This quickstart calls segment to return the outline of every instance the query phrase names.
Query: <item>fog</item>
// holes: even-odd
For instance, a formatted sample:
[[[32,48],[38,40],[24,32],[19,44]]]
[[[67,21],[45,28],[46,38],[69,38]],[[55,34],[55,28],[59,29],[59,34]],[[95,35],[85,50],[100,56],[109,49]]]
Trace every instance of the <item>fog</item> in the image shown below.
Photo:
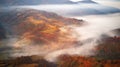
[[[89,3],[90,4],[86,3],[80,3],[78,4],[65,4],[57,5],[59,4],[47,5],[42,5],[28,6],[13,6],[14,8],[18,7],[16,8],[27,8],[39,10],[45,10],[43,11],[53,12],[63,16],[69,17],[78,16],[83,16],[87,15],[85,16],[90,15],[99,15],[103,14],[104,16],[104,14],[119,13],[120,11],[120,9],[114,7],[106,6],[101,4],[97,4]]]
[[[118,0],[93,0],[96,2],[100,3],[100,4],[113,7],[118,8],[120,9],[119,5],[120,7],[120,1]]]
[[[73,27],[72,25],[72,27],[75,32],[72,32],[74,33],[72,34],[77,33],[76,37],[78,40],[79,41],[83,43],[83,45],[81,46],[71,48],[65,49],[60,50],[56,51],[53,52],[48,54],[46,57],[49,61],[53,61],[57,59],[55,58],[58,57],[60,55],[65,54],[74,55],[87,56],[91,56],[96,54],[95,47],[99,45],[98,41],[101,41],[102,43],[102,36],[100,35],[104,34],[109,35],[107,36],[113,37],[117,35],[112,32],[111,33],[107,33],[111,31],[111,30],[118,29],[120,28],[120,20],[119,22],[120,17],[120,13],[116,13],[118,14],[101,15],[83,16],[85,17],[75,17],[78,19],[83,19],[87,21],[88,23],[88,25],[80,27]]]
[[[67,28],[65,29],[71,28],[72,32],[71,33],[72,35],[68,37],[73,38],[71,37],[76,38],[76,41],[78,41],[83,44],[81,44],[77,43],[79,44],[74,43],[76,44],[63,44],[65,43],[60,44],[56,42],[53,42],[48,45],[43,44],[42,46],[40,45],[34,45],[34,43],[32,43],[28,40],[20,40],[17,38],[11,38],[7,40],[2,41],[4,42],[8,42],[6,46],[1,46],[4,47],[10,47],[13,49],[8,49],[3,52],[5,53],[9,53],[10,57],[16,57],[25,56],[38,55],[42,56],[47,60],[51,62],[53,62],[57,61],[58,57],[61,55],[67,54],[70,55],[75,55],[84,56],[89,57],[87,56],[92,56],[96,55],[97,51],[96,53],[95,47],[99,45],[98,41],[102,42],[102,36],[100,35],[105,34],[111,37],[113,37],[117,34],[110,32],[112,33],[108,33],[112,30],[120,28],[120,23],[119,21],[120,17],[120,13],[115,13],[117,14],[100,15],[83,16],[79,17],[80,16],[73,17],[77,19],[82,19],[86,20],[87,24],[83,26],[78,27],[74,26],[70,25],[72,26],[66,26]]]
[[[22,8],[31,8],[39,10],[43,10],[57,13],[58,14],[63,16],[70,17],[78,19],[82,19],[86,21],[87,24],[83,26],[69,26],[69,25],[65,28],[66,30],[70,28],[72,30],[71,35],[72,36],[68,36],[68,37],[77,39],[75,40],[81,43],[82,44],[68,44],[62,43],[64,44],[59,44],[56,42],[53,43],[53,42],[48,45],[44,44],[42,46],[40,45],[36,45],[28,40],[20,40],[16,37],[17,38],[11,38],[7,40],[4,40],[3,43],[6,42],[7,42],[7,45],[1,47],[9,47],[14,49],[11,49],[5,50],[5,53],[9,53],[10,55],[10,57],[16,57],[25,56],[38,55],[42,56],[47,60],[51,62],[53,62],[57,61],[57,57],[64,54],[73,55],[86,56],[86,57],[95,55],[97,53],[95,49],[95,47],[99,45],[98,41],[103,41],[101,40],[102,36],[101,35],[105,34],[109,36],[113,37],[117,34],[110,32],[112,33],[108,33],[112,30],[120,28],[120,23],[119,18],[120,20],[120,15],[119,11],[111,14],[111,11],[114,11],[113,8],[109,9],[106,10],[107,7],[100,6],[100,7],[97,4],[96,7],[94,3],[94,5],[88,4],[90,5],[84,5],[84,4],[80,6],[76,5],[61,5],[57,6],[53,5],[48,5],[28,6],[17,6],[17,7]],[[103,9],[104,8],[103,13],[104,14],[97,14],[96,11],[93,10],[89,11],[88,6],[91,9],[98,9],[98,11]],[[16,6],[14,6],[15,7],[16,9]],[[52,8],[47,8],[50,7]],[[64,6],[64,10],[63,8]],[[98,6],[99,8],[97,8]],[[85,10],[85,14],[84,12]],[[85,7],[87,8],[84,8]],[[95,15],[96,14],[98,15]],[[64,27],[63,28],[64,30]]]

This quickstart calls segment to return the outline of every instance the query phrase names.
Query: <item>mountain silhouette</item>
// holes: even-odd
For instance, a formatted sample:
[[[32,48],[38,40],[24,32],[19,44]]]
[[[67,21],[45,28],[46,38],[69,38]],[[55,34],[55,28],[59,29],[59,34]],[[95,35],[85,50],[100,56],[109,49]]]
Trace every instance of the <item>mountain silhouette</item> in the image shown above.
[[[91,0],[85,0],[77,2],[73,2],[69,0],[1,0],[0,3],[0,5],[5,5],[9,6],[10,5],[33,5],[46,4],[71,4],[84,3],[97,3]]]
[[[9,5],[7,6],[12,5],[33,5],[46,4],[70,4],[75,3],[69,0],[1,0],[0,3],[0,5]]]
[[[91,0],[83,0],[78,2],[79,3],[97,3]]]
[[[0,40],[7,38],[6,37],[6,32],[2,24],[0,22]]]
[[[67,7],[64,7],[64,5],[46,5],[43,6],[39,5],[30,7],[28,6],[23,6],[23,8],[26,7],[24,8],[29,8],[41,10],[53,12],[64,16],[71,16],[69,17],[78,16],[93,15],[103,15],[108,14],[119,13],[120,11],[120,9],[114,7],[106,6],[101,4],[95,3],[80,3],[76,4],[72,5],[73,4],[69,5],[65,5]],[[54,7],[55,6],[57,7]],[[39,8],[40,7],[42,8]]]

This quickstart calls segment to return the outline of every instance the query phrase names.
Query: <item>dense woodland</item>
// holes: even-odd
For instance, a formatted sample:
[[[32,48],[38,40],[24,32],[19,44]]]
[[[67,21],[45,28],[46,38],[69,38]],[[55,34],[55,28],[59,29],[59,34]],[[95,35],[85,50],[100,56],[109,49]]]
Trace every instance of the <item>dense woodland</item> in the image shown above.
[[[120,56],[119,50],[120,52],[120,38],[119,37],[115,37],[111,38],[107,38],[104,43],[99,44],[103,46],[99,46],[95,48],[99,51],[97,55],[96,56],[86,57],[79,56],[75,55],[71,56],[67,55],[61,55],[58,60],[57,62],[53,63],[54,62],[49,62],[44,59],[40,56],[31,56],[21,57],[9,60],[1,60],[0,63],[0,67],[119,67],[120,65],[120,59],[118,58],[120,58],[119,54]]]

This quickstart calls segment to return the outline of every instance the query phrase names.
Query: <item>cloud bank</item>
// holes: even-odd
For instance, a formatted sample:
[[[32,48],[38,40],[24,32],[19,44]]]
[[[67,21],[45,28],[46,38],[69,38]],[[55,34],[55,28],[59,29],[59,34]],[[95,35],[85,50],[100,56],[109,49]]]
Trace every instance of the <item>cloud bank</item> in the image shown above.
[[[120,15],[118,12],[118,14],[102,15],[97,15],[99,16],[95,15],[91,16],[77,17],[75,18],[81,19],[81,18],[86,20],[88,21],[88,25],[80,27],[74,27],[72,26],[73,31],[74,29],[73,35],[74,33],[78,34],[76,36],[77,40],[83,43],[81,46],[79,43],[77,47],[67,48],[69,49],[64,49],[56,51],[53,52],[48,54],[45,58],[49,60],[49,61],[53,61],[57,59],[55,58],[58,57],[60,55],[64,54],[75,55],[86,56],[90,56],[95,55],[96,52],[95,49],[96,46],[99,45],[98,41],[101,41],[102,43],[102,34],[105,34],[111,37],[113,37],[117,35],[117,34],[110,32],[112,33],[107,33],[110,31],[115,29],[119,29],[120,28],[120,24],[119,20],[120,16],[118,15]]]
[[[85,57],[90,56],[92,56],[96,54],[96,52],[95,48],[98,44],[99,45],[98,41],[101,41],[102,37],[101,35],[103,34],[107,34],[107,35],[112,37],[116,35],[115,33],[108,33],[109,31],[120,28],[120,24],[119,20],[120,16],[120,13],[116,13],[118,14],[101,15],[84,16],[82,17],[73,17],[76,18],[81,19],[81,18],[87,21],[88,23],[86,25],[82,26],[67,26],[60,29],[62,29],[66,30],[71,29],[71,35],[67,35],[68,38],[72,41],[71,39],[76,38],[74,39],[78,42],[76,43],[71,43],[73,44],[68,43],[64,43],[52,42],[48,45],[49,44],[40,45],[36,45],[28,40],[21,40],[17,38],[11,38],[7,40],[2,41],[8,45],[4,45],[1,47],[8,47],[12,49],[8,49],[3,52],[4,53],[8,53],[10,56],[11,57],[29,56],[34,55],[38,55],[42,56],[47,60],[51,62],[55,62],[59,56],[65,54],[72,55],[87,56]]]

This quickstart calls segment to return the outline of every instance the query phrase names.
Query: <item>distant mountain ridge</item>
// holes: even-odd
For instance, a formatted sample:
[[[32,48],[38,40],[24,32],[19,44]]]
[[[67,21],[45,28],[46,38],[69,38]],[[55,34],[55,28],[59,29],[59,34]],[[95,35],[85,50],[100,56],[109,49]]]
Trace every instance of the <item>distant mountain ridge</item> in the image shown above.
[[[73,4],[67,5],[48,5],[40,6],[42,5],[30,6],[22,6],[19,8],[30,8],[34,9],[47,11],[56,13],[63,16],[72,17],[76,17],[88,15],[103,15],[107,14],[120,13],[120,9],[108,6],[102,5],[103,4],[93,3],[78,3],[80,4],[76,4],[72,5]],[[64,7],[65,6],[67,7]],[[39,8],[40,7],[42,8]]]
[[[71,4],[84,3],[97,3],[91,0],[85,0],[77,2],[75,2],[68,0],[1,0],[0,3],[0,5],[34,5],[47,4]]]
[[[97,3],[91,0],[83,0],[76,3],[95,3],[93,4]]]
[[[33,0],[35,1],[31,0],[8,0],[10,1],[6,0],[2,0],[0,3],[0,5],[13,6],[17,6],[17,7],[21,6],[26,7],[27,5],[29,9],[30,6],[32,9],[44,10],[45,11],[52,12],[65,16],[76,16],[91,15],[99,15],[104,14],[119,13],[120,11],[120,9],[108,6],[104,6],[104,5],[98,3],[91,0],[85,0],[77,2],[73,2],[69,0],[53,0],[55,1],[51,0]],[[65,11],[63,12],[58,12],[60,11]],[[44,5],[44,7],[40,6],[43,5]],[[66,6],[68,7],[64,7],[64,5]],[[72,8],[67,8],[70,7]],[[55,6],[57,7],[54,7]],[[40,7],[42,8],[39,8]]]
[[[0,3],[2,5],[33,5],[46,4],[71,4],[76,3],[69,0],[1,0]]]

